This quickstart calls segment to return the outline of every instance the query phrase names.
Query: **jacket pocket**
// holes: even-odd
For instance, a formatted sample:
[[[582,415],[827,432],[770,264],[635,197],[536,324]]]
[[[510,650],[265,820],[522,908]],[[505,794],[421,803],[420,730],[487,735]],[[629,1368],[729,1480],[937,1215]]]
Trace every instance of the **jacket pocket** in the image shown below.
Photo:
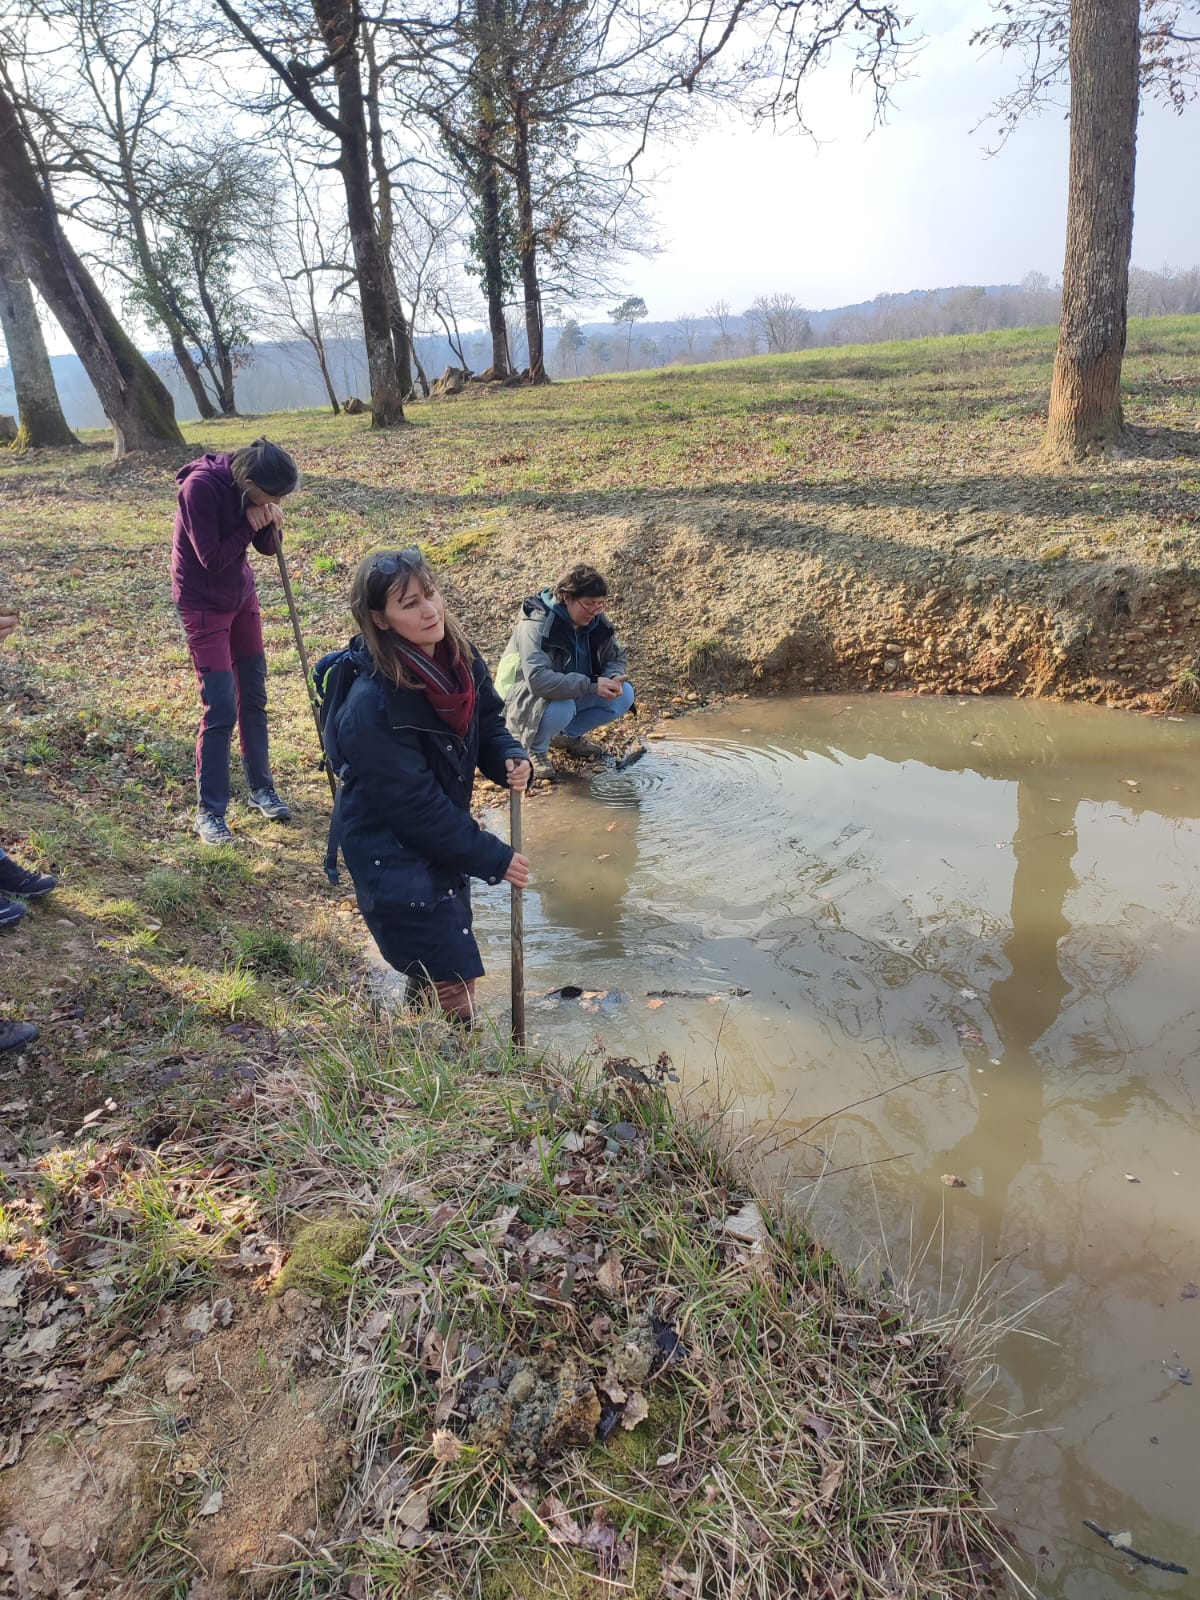
[[[421,857],[403,855],[369,858],[356,884],[364,910],[387,912],[429,909],[440,895],[430,865]]]

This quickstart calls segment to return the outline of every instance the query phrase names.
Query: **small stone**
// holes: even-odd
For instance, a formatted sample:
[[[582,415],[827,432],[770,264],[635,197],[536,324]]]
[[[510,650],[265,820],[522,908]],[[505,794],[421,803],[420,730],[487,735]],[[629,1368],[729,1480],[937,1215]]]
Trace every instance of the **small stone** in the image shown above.
[[[163,1384],[166,1394],[173,1397],[182,1394],[194,1392],[198,1385],[198,1380],[196,1376],[190,1369],[178,1366],[167,1368],[163,1378]]]

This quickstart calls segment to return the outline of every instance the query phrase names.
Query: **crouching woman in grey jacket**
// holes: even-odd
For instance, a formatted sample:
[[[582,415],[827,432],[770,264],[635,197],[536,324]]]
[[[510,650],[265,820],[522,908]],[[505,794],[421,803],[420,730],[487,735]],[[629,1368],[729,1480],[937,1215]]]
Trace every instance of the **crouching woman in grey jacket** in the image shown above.
[[[475,771],[514,790],[525,790],[531,771],[525,751],[506,730],[502,705],[482,659],[446,608],[431,571],[415,548],[374,553],[361,563],[351,587],[351,609],[361,635],[354,643],[358,674],[336,716],[335,736],[342,763],[341,844],[365,921],[387,963],[410,979],[410,989],[433,987],[444,1012],[467,1021],[473,1016],[475,981],[484,971],[473,934],[469,878],[527,886],[529,860],[475,822],[470,807]]]
[[[631,711],[635,697],[625,652],[606,613],[607,581],[593,566],[579,562],[568,569],[553,586],[527,597],[498,667],[496,687],[504,697],[508,730],[530,751],[536,776],[552,783],[556,773],[548,752],[552,747],[579,756],[603,756],[603,748],[586,737],[594,729]]]

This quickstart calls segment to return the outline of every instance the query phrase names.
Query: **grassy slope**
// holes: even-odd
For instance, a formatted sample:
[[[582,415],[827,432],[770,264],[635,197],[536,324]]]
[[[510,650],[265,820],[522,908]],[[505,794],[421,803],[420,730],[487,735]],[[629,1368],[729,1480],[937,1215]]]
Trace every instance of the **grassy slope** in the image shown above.
[[[672,1428],[694,1463],[683,1477],[635,1456],[615,1468],[575,1454],[535,1489],[492,1454],[429,1458],[439,1378],[425,1348],[398,1334],[351,1438],[352,1466],[378,1473],[385,1416],[410,1485],[443,1480],[470,1537],[455,1547],[443,1512],[410,1531],[358,1503],[327,1571],[313,1557],[280,1592],[333,1594],[380,1537],[394,1546],[394,1587],[473,1579],[478,1551],[512,1529],[510,1587],[532,1593],[525,1570],[591,1571],[605,1528],[575,1547],[605,1505],[622,1541],[650,1540],[637,1592],[723,1594],[749,1572],[752,1593],[780,1593],[812,1574],[816,1593],[905,1593],[966,1592],[972,1576],[936,1577],[963,1560],[961,1435],[935,1419],[954,1400],[897,1341],[821,1268],[809,1383],[853,1379],[839,1318],[865,1316],[871,1328],[858,1400],[839,1390],[841,1455],[817,1424],[798,1441],[795,1417],[823,1413],[786,1362],[756,1413],[749,1392],[775,1370],[764,1353],[794,1342],[796,1308],[812,1281],[808,1243],[785,1238],[770,1247],[769,1270],[712,1242],[710,1226],[744,1199],[744,1180],[651,1117],[633,1152],[595,1147],[589,1097],[494,1053],[461,1065],[462,1089],[440,1064],[444,1043],[385,1042],[378,1071],[368,1006],[358,987],[359,924],[349,902],[325,891],[318,869],[326,805],[293,643],[269,564],[260,565],[273,685],[276,774],[299,814],[287,829],[235,812],[236,849],[202,852],[188,836],[195,691],[169,601],[167,559],[175,463],[136,458],[113,470],[100,443],[83,452],[0,459],[0,572],[25,621],[0,668],[5,733],[0,840],[28,861],[62,872],[63,888],[4,939],[5,1014],[39,1020],[44,1042],[6,1086],[0,1149],[5,1195],[0,1237],[20,1270],[19,1314],[45,1337],[17,1353],[7,1421],[16,1436],[53,1424],[81,1450],[112,1413],[148,1415],[155,1449],[173,1462],[182,1446],[161,1370],[182,1334],[158,1306],[230,1274],[229,1259],[251,1248],[237,1315],[272,1362],[269,1406],[293,1391],[298,1358],[263,1309],[278,1250],[307,1214],[341,1208],[367,1222],[381,1270],[362,1272],[337,1344],[353,1369],[354,1333],[386,1300],[399,1258],[407,1275],[449,1261],[433,1278],[438,1338],[447,1339],[445,1282],[471,1286],[459,1344],[518,1327],[517,1348],[550,1363],[564,1313],[542,1324],[529,1301],[529,1234],[564,1228],[598,1262],[614,1252],[633,1259],[622,1319],[667,1306],[706,1352],[670,1390],[650,1435],[659,1458]],[[421,539],[440,560],[473,631],[494,654],[518,594],[557,552],[657,507],[850,493],[896,538],[894,505],[974,496],[1024,467],[1037,435],[1051,347],[1050,332],[858,349],[572,384],[418,408],[402,434],[373,435],[363,421],[303,413],[188,428],[203,448],[231,448],[265,429],[302,459],[307,479],[288,516],[289,557],[307,635],[315,651],[343,637],[348,570],[371,544]],[[1152,563],[1184,538],[1197,475],[1182,447],[1143,470],[1098,467],[1044,486],[1056,510],[1013,522],[1012,539],[1037,550],[1070,502],[1069,538]],[[252,1494],[253,1464],[235,1469],[214,1434],[210,1464],[163,1477],[130,1460],[144,1543],[109,1544],[165,1595],[203,1556],[197,1508],[223,1472],[264,1528],[287,1517]],[[1162,430],[1193,425],[1200,326],[1180,320],[1134,329],[1128,373],[1132,420]],[[909,1444],[845,1498],[830,1473],[851,1460],[849,1415],[867,1394]],[[671,1248],[650,1247],[612,1175],[631,1159],[652,1176]],[[466,1238],[398,1212],[390,1183],[401,1173],[434,1217],[448,1198],[472,1219]],[[588,1371],[603,1365],[605,1335],[581,1334],[609,1312],[593,1285],[565,1325]],[[688,640],[674,655],[644,649],[643,692],[661,706],[677,692]],[[565,1189],[527,1145],[537,1131],[585,1140]],[[445,1194],[437,1165],[463,1138],[464,1118],[489,1132]],[[485,1225],[510,1192],[525,1201],[506,1257]],[[865,1513],[887,1505],[943,1532],[919,1538]],[[266,1559],[252,1529],[225,1541],[243,1563]],[[654,567],[625,576],[626,595],[661,592]],[[736,1504],[764,1531],[736,1538],[727,1519]],[[718,1426],[728,1385],[743,1426]],[[763,1488],[794,1469],[783,1500]],[[908,1384],[934,1398],[906,1410]],[[329,1458],[332,1435],[319,1435],[313,1458]],[[804,1573],[792,1563],[801,1517]]]

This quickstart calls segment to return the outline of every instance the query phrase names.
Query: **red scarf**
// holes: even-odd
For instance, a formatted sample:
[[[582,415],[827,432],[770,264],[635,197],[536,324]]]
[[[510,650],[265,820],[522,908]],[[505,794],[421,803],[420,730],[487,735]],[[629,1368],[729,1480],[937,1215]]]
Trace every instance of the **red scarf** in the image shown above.
[[[396,640],[396,647],[407,668],[418,677],[423,692],[437,715],[461,738],[465,739],[474,713],[476,698],[476,686],[469,661],[461,659],[456,663],[452,661],[450,649],[445,639],[439,642],[432,657],[404,641]]]

